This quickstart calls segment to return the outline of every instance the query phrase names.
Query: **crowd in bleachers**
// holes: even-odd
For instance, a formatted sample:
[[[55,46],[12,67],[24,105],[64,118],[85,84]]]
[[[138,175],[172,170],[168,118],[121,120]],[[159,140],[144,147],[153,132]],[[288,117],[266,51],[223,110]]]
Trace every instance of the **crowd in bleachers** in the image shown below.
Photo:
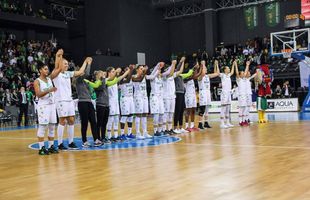
[[[44,19],[47,19],[47,16],[43,9],[44,8],[42,8],[35,10],[33,8],[32,4],[26,1],[18,0],[0,0],[0,11],[3,12],[13,13],[16,14],[28,16],[37,17]]]
[[[31,103],[33,96],[33,82],[38,74],[37,66],[37,62],[43,62],[49,64],[50,68],[54,66],[54,59],[52,55],[54,50],[55,46],[51,41],[37,41],[33,40],[29,41],[24,40],[18,41],[14,34],[2,32],[0,36],[0,104],[0,108],[3,108],[5,106],[15,105],[17,101],[16,94],[22,86],[26,88],[28,98]]]
[[[298,60],[292,59],[288,62],[288,59],[284,58],[281,56],[274,56],[270,57],[270,38],[267,36],[263,38],[256,38],[247,40],[244,44],[227,45],[223,44],[219,45],[215,50],[215,54],[213,56],[209,56],[205,51],[201,52],[200,50],[190,55],[186,55],[191,62],[202,59],[207,60],[208,65],[207,65],[209,73],[213,71],[213,66],[214,60],[218,60],[220,68],[227,66],[231,66],[234,60],[236,59],[240,68],[244,68],[244,63],[246,59],[251,59],[252,62],[251,71],[254,74],[260,55],[265,56],[268,61],[273,76],[281,76],[281,80],[275,80],[272,86],[272,98],[296,97],[298,96],[297,92],[307,93],[308,88],[299,88],[291,86],[289,81],[287,79],[293,76],[291,75],[296,73],[296,76],[299,76],[299,69]],[[220,90],[221,86],[219,82],[214,81],[212,85],[212,100],[219,100],[220,94]],[[179,57],[185,54],[183,53],[179,53],[177,54],[173,54],[172,57]],[[286,89],[288,84],[289,90]]]

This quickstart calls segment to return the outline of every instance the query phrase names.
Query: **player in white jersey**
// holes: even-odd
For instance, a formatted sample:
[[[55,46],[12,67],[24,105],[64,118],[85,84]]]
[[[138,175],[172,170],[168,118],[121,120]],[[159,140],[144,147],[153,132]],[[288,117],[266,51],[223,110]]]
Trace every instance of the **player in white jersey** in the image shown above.
[[[248,124],[246,119],[245,118],[246,110],[248,103],[248,97],[247,88],[248,82],[246,76],[247,72],[248,74],[250,64],[250,60],[246,62],[246,67],[244,71],[240,71],[240,74],[239,72],[238,65],[236,64],[234,65],[236,72],[236,80],[238,87],[238,98],[239,116],[239,125],[242,126],[247,126]]]
[[[219,76],[218,61],[215,61],[214,66],[214,72],[211,74],[207,74],[207,70],[205,61],[201,61],[202,68],[202,72],[199,78],[198,77],[199,95],[199,104],[200,108],[199,115],[200,116],[198,128],[202,130],[205,128],[211,128],[211,127],[208,122],[208,112],[209,108],[211,105],[211,94],[210,89],[211,85],[210,82],[210,78],[214,78],[218,76]]]
[[[151,90],[150,97],[150,110],[153,115],[154,136],[162,136],[162,128],[164,112],[163,91],[163,81],[161,75],[161,70],[164,66],[165,65],[162,61],[155,66],[155,67],[152,72],[153,76],[154,74],[157,75],[151,78],[153,79],[150,79]]]
[[[40,75],[34,82],[35,93],[38,98],[38,103],[37,108],[39,125],[38,127],[37,134],[39,146],[39,155],[47,155],[50,153],[59,153],[54,146],[55,125],[57,122],[55,101],[54,100],[54,92],[58,89],[52,85],[52,81],[62,70],[59,64],[61,57],[63,54],[63,50],[61,49],[56,52],[55,67],[49,77],[49,70],[48,66],[42,63],[38,64],[38,68]],[[45,147],[44,142],[44,137],[46,129],[48,129],[48,151]]]
[[[73,77],[78,77],[84,74],[87,65],[90,65],[92,61],[91,57],[86,58],[81,68],[77,71],[68,71],[68,61],[62,57],[64,55],[61,55],[61,59],[60,63],[62,70],[60,74],[52,81],[57,89],[58,88],[55,94],[56,109],[59,118],[59,122],[57,131],[58,137],[58,149],[62,150],[66,150],[68,149],[63,143],[63,136],[65,127],[67,123],[68,145],[69,149],[78,149],[77,145],[73,142],[74,134],[75,110],[75,105],[73,99],[72,100],[71,79]]]
[[[132,130],[133,114],[135,113],[134,109],[133,90],[133,84],[131,80],[132,76],[133,68],[134,70],[135,65],[131,65],[129,66],[130,70],[129,74],[121,81],[119,86],[120,90],[120,100],[121,118],[120,122],[121,130],[121,134],[120,138],[121,140],[125,140],[128,138],[132,138],[128,136],[132,134]],[[127,122],[128,127],[128,131],[126,135],[124,129]],[[125,74],[125,72],[128,68],[127,66],[123,71]]]
[[[202,68],[199,64],[198,61],[194,67],[195,70],[193,74],[190,78],[184,80],[185,86],[185,113],[185,130],[190,131],[188,132],[199,131],[199,129],[197,128],[195,128],[195,112],[197,105],[197,101],[195,85],[194,81],[195,79],[196,81],[202,72]],[[189,125],[189,121],[190,119],[190,123]]]
[[[233,62],[232,70],[227,66],[224,67],[224,73],[220,73],[221,83],[222,87],[221,98],[221,123],[220,127],[223,128],[229,128],[234,126],[230,123],[229,114],[230,116],[231,97],[231,92],[232,88],[231,83],[231,77],[234,73],[235,65],[236,65],[236,61]]]
[[[173,60],[171,65],[166,71],[162,73],[163,87],[163,93],[164,93],[163,97],[164,107],[164,112],[162,130],[165,135],[172,134],[173,134],[172,125],[173,119],[173,115],[175,108],[175,97],[176,99],[175,90],[175,86],[174,79],[176,76],[175,69],[177,61]]]
[[[117,74],[120,74],[121,70],[121,67],[116,70],[112,67],[108,67],[110,68],[107,68],[108,81],[112,81],[114,83],[110,85],[108,85],[109,101],[109,117],[107,125],[107,129],[108,139],[113,141],[114,142],[119,141],[118,133],[119,119],[120,110],[119,109],[119,104],[118,87],[117,83],[127,76],[129,74],[130,70],[131,69],[127,69],[127,71],[123,74],[117,78]],[[114,133],[114,137],[112,137],[112,126]]]
[[[247,89],[247,105],[245,113],[245,119],[250,126],[250,122],[251,123],[249,116],[250,116],[250,109],[252,105],[252,85],[251,80],[256,77],[257,73],[256,73],[251,76],[250,69],[246,75],[247,85],[246,91]]]
[[[152,138],[152,136],[148,134],[147,129],[147,115],[149,112],[149,103],[147,93],[147,89],[146,80],[151,80],[155,78],[158,75],[159,71],[154,69],[151,75],[146,75],[147,71],[147,66],[139,65],[136,69],[136,73],[132,78],[132,79],[134,86],[134,93],[135,115],[135,120],[136,138],[139,139]],[[141,135],[140,129],[141,121],[142,123],[142,130],[143,135]]]

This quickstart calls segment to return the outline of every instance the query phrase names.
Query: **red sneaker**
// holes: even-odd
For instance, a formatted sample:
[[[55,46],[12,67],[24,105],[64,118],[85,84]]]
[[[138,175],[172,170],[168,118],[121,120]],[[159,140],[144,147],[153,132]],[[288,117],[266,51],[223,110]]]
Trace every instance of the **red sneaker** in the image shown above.
[[[199,129],[195,127],[194,127],[191,129],[195,132],[199,132],[201,130]]]
[[[194,131],[190,128],[186,128],[185,130],[189,132],[190,132]]]
[[[244,122],[240,122],[239,125],[240,126],[244,126]]]

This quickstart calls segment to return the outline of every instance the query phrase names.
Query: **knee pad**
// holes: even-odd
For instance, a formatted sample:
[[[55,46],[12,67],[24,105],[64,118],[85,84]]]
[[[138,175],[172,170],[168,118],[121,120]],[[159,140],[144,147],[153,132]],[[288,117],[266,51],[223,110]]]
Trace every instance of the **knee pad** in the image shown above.
[[[124,122],[125,124],[127,120],[127,116],[122,116],[120,122],[124,124]]]
[[[47,128],[47,125],[39,125],[38,128],[37,133],[37,137],[44,137],[46,128]]]
[[[113,120],[113,116],[109,116],[107,126],[107,130],[111,130],[112,128]]]
[[[55,135],[55,125],[53,124],[52,126],[51,123],[48,127],[49,132],[48,133],[48,137],[54,137]]]

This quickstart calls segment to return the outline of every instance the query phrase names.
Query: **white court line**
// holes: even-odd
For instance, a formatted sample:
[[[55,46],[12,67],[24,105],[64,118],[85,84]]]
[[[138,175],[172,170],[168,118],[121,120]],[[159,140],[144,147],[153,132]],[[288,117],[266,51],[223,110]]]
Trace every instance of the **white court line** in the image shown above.
[[[296,146],[281,146],[259,145],[242,145],[224,144],[202,144],[184,143],[178,143],[178,145],[193,146],[205,146],[226,147],[233,147],[250,148],[267,148],[284,149],[299,149],[310,150],[310,147]]]
[[[26,138],[12,137],[0,137],[0,141],[2,139],[15,140],[35,140],[38,138]]]

